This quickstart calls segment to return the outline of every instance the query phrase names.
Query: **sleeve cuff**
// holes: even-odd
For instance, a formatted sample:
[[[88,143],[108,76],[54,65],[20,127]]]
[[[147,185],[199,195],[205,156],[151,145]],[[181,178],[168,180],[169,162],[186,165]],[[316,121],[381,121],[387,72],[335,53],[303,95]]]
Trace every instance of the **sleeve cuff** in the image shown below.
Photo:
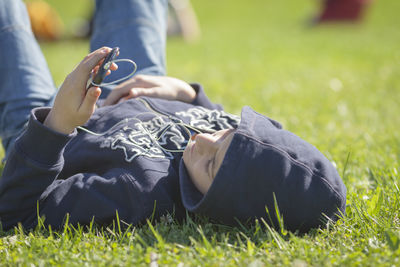
[[[222,105],[212,103],[206,95],[203,88],[200,84],[196,83],[190,83],[191,87],[196,91],[196,98],[190,104],[202,106],[206,108],[211,109],[223,110],[223,109]]]
[[[53,130],[43,125],[43,122],[47,116],[51,108],[37,108],[32,110],[27,129],[16,142],[16,149],[20,150],[25,156],[33,160],[33,161],[48,165],[53,165],[58,163],[61,159],[66,145],[77,133],[76,128],[73,133],[66,135]]]

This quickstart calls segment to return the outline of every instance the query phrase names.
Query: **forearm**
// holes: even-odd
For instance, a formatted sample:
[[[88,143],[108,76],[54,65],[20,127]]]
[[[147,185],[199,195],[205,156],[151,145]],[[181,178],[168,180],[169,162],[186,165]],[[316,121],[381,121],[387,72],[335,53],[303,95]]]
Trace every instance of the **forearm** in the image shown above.
[[[17,141],[9,156],[0,181],[0,218],[4,229],[11,227],[20,222],[27,227],[31,226],[36,220],[36,210],[39,199],[48,186],[53,183],[62,169],[64,164],[63,155],[64,147],[75,134],[68,135],[64,135],[47,128],[42,123],[49,110],[43,108],[34,110],[31,116],[27,130]]]

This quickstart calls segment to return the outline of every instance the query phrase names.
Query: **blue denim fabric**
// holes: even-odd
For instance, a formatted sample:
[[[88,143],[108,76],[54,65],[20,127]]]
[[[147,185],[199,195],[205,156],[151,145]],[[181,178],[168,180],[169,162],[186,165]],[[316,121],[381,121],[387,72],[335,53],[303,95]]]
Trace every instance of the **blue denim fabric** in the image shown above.
[[[32,34],[28,15],[25,6],[21,1],[15,0],[1,0],[0,3],[0,137],[6,152],[14,141],[16,137],[23,129],[28,120],[31,109],[40,106],[45,106],[52,98],[56,90],[45,60],[35,39]]]
[[[135,61],[139,67],[137,73],[156,75],[165,75],[165,56],[168,0],[97,0],[94,20],[93,33],[90,45],[92,51],[104,46],[114,47],[116,46],[120,47],[120,53],[119,58],[127,58]],[[113,74],[112,79],[118,79],[130,73],[132,69],[131,65],[127,63],[119,63],[119,70]]]
[[[37,42],[32,33],[28,15],[24,3],[20,0],[0,0],[0,137],[7,155],[17,136],[24,130],[30,114],[30,110],[36,107],[51,105],[57,90],[54,84],[44,57]],[[90,45],[91,51],[103,46],[120,47],[120,58],[128,58],[134,60],[138,66],[138,74],[165,75],[165,53],[167,18],[167,0],[97,0],[93,29],[93,33]],[[109,77],[114,80],[127,75],[132,71],[132,66],[128,63],[121,62],[119,66],[119,70]],[[107,90],[113,87],[103,88],[102,98],[107,95]]]

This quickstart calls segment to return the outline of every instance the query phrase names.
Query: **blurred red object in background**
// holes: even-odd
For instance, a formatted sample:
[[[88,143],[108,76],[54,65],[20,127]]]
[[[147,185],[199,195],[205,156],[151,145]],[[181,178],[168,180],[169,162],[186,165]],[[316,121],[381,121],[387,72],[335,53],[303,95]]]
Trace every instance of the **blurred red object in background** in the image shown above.
[[[369,4],[370,0],[324,0],[321,13],[316,19],[316,23],[328,22],[343,21],[355,22],[360,20],[362,17],[366,6]]]

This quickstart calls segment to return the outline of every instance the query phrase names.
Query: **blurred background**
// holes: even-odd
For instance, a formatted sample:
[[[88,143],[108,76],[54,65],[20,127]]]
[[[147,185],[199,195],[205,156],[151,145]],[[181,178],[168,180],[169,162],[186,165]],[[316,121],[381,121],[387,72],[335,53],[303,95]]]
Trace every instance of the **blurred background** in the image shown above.
[[[337,165],[347,184],[368,188],[368,179],[358,179],[367,175],[367,168],[399,166],[400,144],[398,131],[400,123],[399,115],[400,59],[400,0],[365,1],[361,0],[307,0],[303,1],[293,0],[278,1],[262,0],[243,1],[221,0],[192,0],[188,9],[180,15],[184,26],[177,21],[180,1],[175,1],[175,7],[171,9],[171,19],[176,25],[171,27],[167,46],[167,63],[168,75],[177,77],[189,82],[199,82],[203,84],[212,101],[222,103],[228,112],[239,114],[242,106],[247,105],[283,123],[284,127],[294,132],[315,145]],[[49,11],[50,25],[55,26],[54,38],[42,38],[40,43],[57,86],[61,84],[64,78],[87,53],[89,48],[87,35],[94,6],[93,0],[45,0],[53,11]],[[47,7],[39,5],[34,13],[39,21],[46,16]],[[352,3],[342,14],[343,2]],[[182,36],[182,27],[186,26],[185,32]]]

